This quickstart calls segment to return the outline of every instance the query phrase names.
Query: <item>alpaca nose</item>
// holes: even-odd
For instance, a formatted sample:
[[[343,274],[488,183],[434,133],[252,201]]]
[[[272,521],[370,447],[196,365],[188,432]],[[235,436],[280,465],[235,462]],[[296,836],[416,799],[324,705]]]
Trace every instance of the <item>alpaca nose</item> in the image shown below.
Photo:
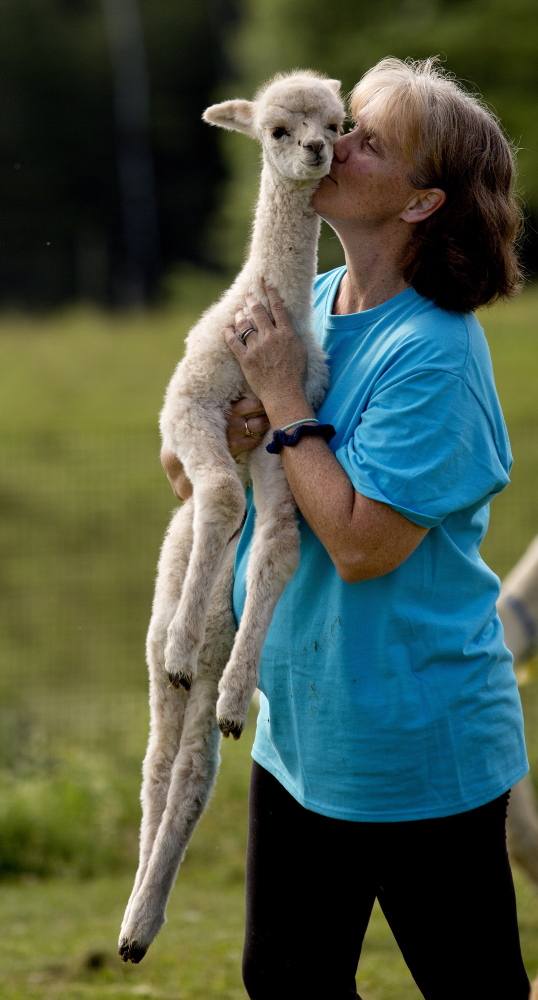
[[[323,149],[325,144],[323,139],[313,139],[308,142],[304,143],[304,148],[313,152],[319,156]]]

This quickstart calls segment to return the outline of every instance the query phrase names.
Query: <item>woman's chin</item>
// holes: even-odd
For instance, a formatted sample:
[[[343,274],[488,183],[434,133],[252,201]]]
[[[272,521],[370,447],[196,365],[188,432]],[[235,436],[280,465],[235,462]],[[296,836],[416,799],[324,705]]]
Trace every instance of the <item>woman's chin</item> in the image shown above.
[[[330,203],[330,196],[334,187],[334,183],[325,175],[313,195],[312,200],[312,205],[315,211],[320,215]]]

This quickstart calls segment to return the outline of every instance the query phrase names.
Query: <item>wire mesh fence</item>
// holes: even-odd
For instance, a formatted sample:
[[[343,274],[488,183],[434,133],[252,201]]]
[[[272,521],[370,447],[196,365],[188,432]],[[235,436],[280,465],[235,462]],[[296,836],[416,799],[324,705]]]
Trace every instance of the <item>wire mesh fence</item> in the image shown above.
[[[141,754],[147,729],[147,689],[144,647],[159,547],[174,501],[159,463],[159,444],[157,432],[132,434],[104,434],[100,436],[45,434],[0,438],[1,649],[0,654],[0,764],[33,752],[43,753],[51,742],[99,748],[129,754]],[[538,464],[538,426],[517,426],[511,431],[516,462],[511,487],[493,503],[490,530],[482,550],[487,562],[502,576],[509,570],[536,532],[538,524],[538,500],[535,487]]]
[[[4,757],[27,752],[28,740],[74,742],[128,750],[140,742],[140,724],[146,717],[146,670],[144,658],[144,639],[150,612],[155,567],[161,540],[174,500],[159,463],[159,442],[156,432],[132,435],[72,436],[41,435],[0,440],[0,486],[1,616],[0,685]]]

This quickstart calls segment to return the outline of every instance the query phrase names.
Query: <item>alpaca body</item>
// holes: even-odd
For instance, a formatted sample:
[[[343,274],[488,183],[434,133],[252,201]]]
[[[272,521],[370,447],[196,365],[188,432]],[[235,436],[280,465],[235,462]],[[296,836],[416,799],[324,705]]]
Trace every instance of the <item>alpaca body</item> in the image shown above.
[[[262,276],[280,290],[295,327],[308,352],[306,393],[313,408],[319,407],[329,383],[324,355],[312,331],[312,288],[315,275],[319,222],[309,203],[318,181],[298,186],[275,180],[264,166],[250,258],[228,293],[204,315],[188,336],[185,357],[172,377],[161,418],[163,441],[177,453],[193,486],[195,516],[193,547],[181,599],[169,629],[165,655],[167,672],[173,684],[190,685],[196,675],[196,665],[204,634],[204,623],[211,593],[211,586],[226,542],[242,523],[245,509],[244,486],[226,444],[226,418],[230,402],[250,392],[240,368],[222,338],[223,328],[233,324],[236,311],[245,305],[244,296],[250,291],[263,298]],[[263,587],[263,611],[258,600],[251,613],[245,608],[245,629],[251,633],[247,666],[241,672],[250,676],[242,697],[234,707],[229,697],[217,710],[223,731],[240,734],[251,695],[257,683],[255,675],[263,638],[258,626],[254,649],[251,629],[270,606],[268,622],[285,583],[296,567],[298,542],[295,524],[295,510],[278,456],[270,456],[265,451],[244,456],[253,484],[258,515],[256,533],[265,525],[265,540],[272,549],[280,548],[271,563],[282,568],[270,586]],[[254,545],[252,559],[269,564],[268,556],[255,558],[260,546]],[[240,647],[247,637],[240,630],[235,645]],[[278,259],[278,247],[282,241],[288,250]],[[235,662],[246,655],[234,649]],[[293,520],[293,526],[284,525],[284,518]]]
[[[178,456],[193,487],[193,497],[175,514],[163,543],[147,644],[151,699],[151,734],[144,765],[139,867],[120,933],[119,951],[125,961],[139,962],[164,921],[166,904],[189,838],[209,798],[218,767],[219,730],[239,738],[256,685],[261,649],[277,601],[298,564],[299,542],[295,505],[278,455],[269,455],[263,446],[234,460],[227,447],[226,425],[230,404],[251,392],[238,364],[221,337],[250,291],[267,304],[261,278],[278,288],[307,354],[306,396],[314,410],[320,406],[329,383],[325,357],[313,334],[312,291],[315,276],[319,222],[311,206],[312,194],[330,167],[332,148],[344,117],[338,82],[323,80],[311,73],[275,79],[253,102],[233,101],[208,109],[204,116],[210,122],[251,135],[262,143],[264,162],[249,257],[232,286],[201,318],[188,335],[184,356],[171,379],[161,416],[162,441]],[[247,598],[241,625],[236,634],[231,602],[234,551],[245,510],[245,485],[252,480],[257,517],[247,576]]]

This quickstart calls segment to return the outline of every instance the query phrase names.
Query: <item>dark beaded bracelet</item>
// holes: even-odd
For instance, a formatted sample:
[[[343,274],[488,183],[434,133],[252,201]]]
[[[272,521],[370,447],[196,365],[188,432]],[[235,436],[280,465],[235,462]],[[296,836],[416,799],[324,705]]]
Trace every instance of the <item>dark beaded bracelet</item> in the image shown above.
[[[284,446],[291,447],[295,446],[304,436],[321,436],[327,442],[333,438],[336,433],[335,428],[329,424],[320,424],[314,425],[305,423],[300,425],[290,434],[282,430],[274,430],[272,442],[266,446],[266,450],[270,453],[275,454],[279,454]]]

